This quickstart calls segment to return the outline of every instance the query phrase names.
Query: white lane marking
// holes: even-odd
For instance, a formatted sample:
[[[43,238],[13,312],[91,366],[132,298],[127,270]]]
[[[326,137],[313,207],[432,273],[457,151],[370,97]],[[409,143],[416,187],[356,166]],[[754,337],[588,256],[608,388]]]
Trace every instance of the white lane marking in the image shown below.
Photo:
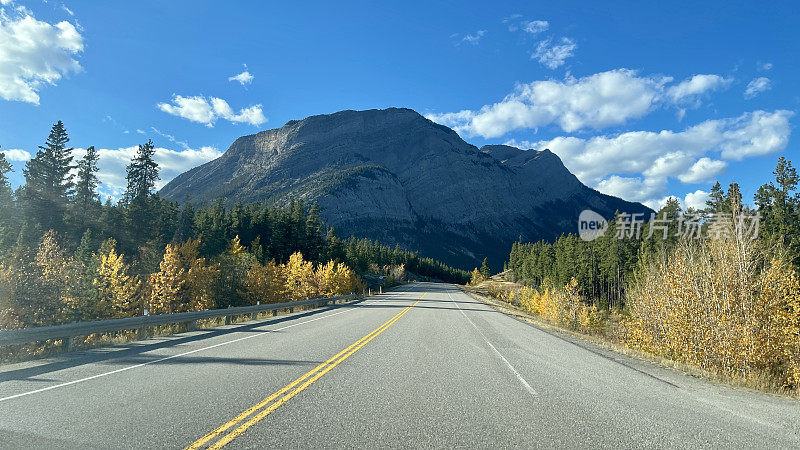
[[[226,345],[283,330],[296,326],[301,325],[356,310],[358,305],[349,309],[324,316],[293,324],[256,334],[197,349],[147,362],[138,364],[91,376],[31,391],[21,393],[2,398],[0,398],[0,402],[47,391],[95,379],[137,368],[161,362]],[[372,301],[380,301],[382,300],[376,299]]]
[[[454,302],[461,313],[478,332],[482,337],[486,343],[499,357],[513,373],[523,386],[533,395],[537,395],[536,391],[531,386],[516,369],[498,350],[488,339],[485,335],[466,314],[460,307],[457,301],[453,300],[452,296],[447,292],[449,299]]]

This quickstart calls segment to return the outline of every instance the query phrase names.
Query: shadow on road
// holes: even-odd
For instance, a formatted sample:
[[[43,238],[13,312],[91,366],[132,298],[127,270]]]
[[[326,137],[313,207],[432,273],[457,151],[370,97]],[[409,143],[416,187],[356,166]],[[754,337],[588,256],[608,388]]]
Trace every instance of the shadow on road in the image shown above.
[[[336,305],[270,319],[226,328],[214,328],[196,331],[186,335],[157,337],[162,341],[149,343],[134,342],[78,351],[48,358],[39,363],[35,360],[28,362],[29,366],[7,370],[0,366],[0,382],[11,381],[23,381],[44,382],[53,380],[34,377],[82,365],[112,360],[116,362],[138,364],[163,358],[163,355],[141,355],[144,353],[234,333],[251,332],[256,333],[266,331],[259,328],[315,315],[344,307],[373,308],[405,308],[409,304],[387,304],[394,301],[409,302],[410,298],[397,299],[388,297],[371,297],[371,300],[379,299],[388,303],[375,304],[365,304],[363,298],[344,305]],[[222,358],[181,357],[163,361],[171,364],[230,363],[258,365],[277,364],[317,364],[312,361],[301,361]],[[423,309],[458,310],[458,307],[424,305],[421,303],[456,303],[450,299],[439,300],[422,298],[415,308]],[[429,293],[460,293],[460,290],[445,287],[431,286],[426,288]],[[499,313],[493,309],[479,309],[461,306],[460,310]],[[459,304],[482,304],[471,299],[458,301]],[[415,295],[425,291],[420,289],[419,291],[406,291],[397,293]]]

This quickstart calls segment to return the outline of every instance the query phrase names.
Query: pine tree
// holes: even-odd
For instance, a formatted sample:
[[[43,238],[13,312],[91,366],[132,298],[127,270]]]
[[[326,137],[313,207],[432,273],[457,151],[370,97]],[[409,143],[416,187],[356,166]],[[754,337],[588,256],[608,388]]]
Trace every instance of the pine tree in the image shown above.
[[[739,214],[742,210],[743,206],[742,200],[743,202],[741,191],[738,183],[730,183],[728,191],[726,197],[727,203],[726,208],[726,212],[731,212],[735,214]]]
[[[139,146],[136,154],[126,169],[127,175],[127,187],[125,195],[125,200],[128,205],[137,201],[144,201],[151,195],[152,191],[155,187],[155,183],[160,179],[158,165],[154,159],[155,150],[154,145],[150,139],[148,142]]]
[[[181,209],[177,228],[174,234],[173,241],[178,242],[184,242],[194,237],[195,231],[195,212],[193,206],[190,202],[186,202]]]
[[[706,207],[706,212],[711,213],[721,212],[724,207],[723,205],[725,201],[725,193],[720,183],[717,181],[712,188],[709,196],[709,200],[706,201],[707,209]]]
[[[13,166],[5,159],[5,153],[0,152],[0,256],[9,247],[12,241],[12,230],[14,229],[13,222],[13,218],[17,216],[14,210],[13,192],[7,176],[8,173],[13,171]]]
[[[243,294],[246,290],[245,286],[248,272],[256,262],[255,258],[241,243],[238,235],[231,240],[225,253],[221,255],[216,259],[219,263],[219,275],[215,295],[218,307],[238,306],[242,306],[247,302]]]
[[[325,259],[330,260],[343,262],[347,256],[342,242],[337,236],[333,227],[328,229],[325,241],[326,248],[325,253]]]
[[[126,205],[127,227],[134,250],[148,239],[148,237],[156,234],[153,225],[157,218],[154,204],[150,201],[152,192],[159,177],[157,164],[153,158],[155,150],[151,140],[143,145],[139,145],[137,152],[131,162],[127,167],[127,188],[123,200],[124,205]]]
[[[6,159],[5,152],[0,152],[0,208],[10,206],[12,198],[12,189],[8,179],[7,174],[13,171],[13,167]]]
[[[324,245],[322,233],[323,231],[323,225],[320,218],[319,207],[315,204],[313,204],[309,207],[305,223],[305,235],[306,239],[305,246],[305,253],[308,259],[313,261],[318,260],[322,256]]]
[[[492,276],[491,275],[491,270],[488,263],[488,258],[484,258],[484,259],[481,265],[480,271],[482,275],[485,279],[487,279]]]
[[[69,140],[66,130],[62,122],[58,121],[52,128],[44,146],[40,146],[35,157],[27,162],[23,172],[26,180],[24,191],[26,203],[31,219],[43,229],[63,230],[64,213],[69,199],[73,191],[74,185],[70,171],[74,168],[72,164],[72,148],[65,147]]]
[[[97,176],[98,168],[99,154],[93,145],[87,148],[85,155],[77,164],[77,179],[75,191],[75,203],[77,207],[87,209],[91,207],[98,202],[97,188],[99,184]]]

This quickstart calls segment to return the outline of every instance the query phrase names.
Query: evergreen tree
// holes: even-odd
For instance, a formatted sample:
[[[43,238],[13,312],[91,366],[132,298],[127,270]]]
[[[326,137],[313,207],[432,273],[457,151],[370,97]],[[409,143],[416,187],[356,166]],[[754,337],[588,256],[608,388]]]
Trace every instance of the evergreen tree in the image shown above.
[[[739,214],[743,210],[742,196],[740,188],[738,183],[732,183],[729,185],[729,189],[726,196],[726,212],[731,212],[735,214]]]
[[[322,234],[323,230],[323,225],[320,217],[319,208],[316,204],[312,204],[309,208],[306,216],[305,227],[305,233],[306,239],[304,253],[311,260],[317,260],[323,256],[324,243]]]
[[[13,219],[16,215],[14,209],[13,192],[7,176],[8,173],[13,171],[13,166],[5,159],[5,153],[0,152],[0,255],[8,248],[13,241],[12,239],[16,237],[11,235],[14,228],[13,223]]]
[[[137,201],[141,202],[149,198],[155,186],[156,181],[160,180],[158,165],[154,159],[155,147],[150,139],[148,142],[139,146],[136,154],[126,169],[127,175],[127,187],[125,195],[125,201],[128,205]]]
[[[491,276],[491,270],[488,263],[488,258],[484,258],[484,259],[481,265],[480,271],[483,277],[487,279]]]
[[[10,206],[12,198],[12,189],[8,179],[7,174],[13,171],[13,167],[6,159],[4,152],[0,152],[0,207]]]
[[[127,187],[123,201],[127,208],[126,212],[130,243],[134,246],[130,250],[135,250],[139,245],[148,240],[147,237],[154,234],[152,226],[157,218],[154,213],[155,205],[151,200],[152,191],[159,177],[157,164],[153,159],[155,150],[151,140],[143,145],[139,145],[137,152],[127,167]]]
[[[40,146],[35,157],[27,162],[23,171],[26,181],[24,189],[26,205],[29,212],[29,219],[38,224],[45,230],[51,229],[62,230],[65,210],[74,186],[70,172],[74,167],[72,163],[72,149],[66,146],[69,140],[66,130],[62,122],[58,121],[52,128],[45,145]]]
[[[100,214],[100,204],[97,189],[99,182],[97,177],[99,154],[92,145],[86,151],[85,155],[78,161],[75,188],[75,195],[69,212],[68,221],[70,225],[70,233],[75,240],[80,234],[89,228],[95,228],[97,219]]]
[[[711,213],[721,212],[724,208],[725,198],[725,194],[724,190],[719,182],[717,181],[714,186],[713,186],[709,195],[709,200],[706,201],[707,209],[706,207],[706,212]]]
[[[174,234],[173,241],[176,242],[184,242],[194,237],[195,235],[195,212],[193,206],[190,202],[186,202],[181,209],[177,227]]]
[[[98,201],[97,189],[99,182],[97,178],[99,155],[94,146],[88,147],[84,156],[77,164],[77,179],[75,191],[75,203],[78,208],[88,209],[95,205]]]

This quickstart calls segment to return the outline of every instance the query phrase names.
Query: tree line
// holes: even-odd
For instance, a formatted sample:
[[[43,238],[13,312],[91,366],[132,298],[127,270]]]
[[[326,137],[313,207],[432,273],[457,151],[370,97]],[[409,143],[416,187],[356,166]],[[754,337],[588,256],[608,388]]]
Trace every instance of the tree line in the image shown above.
[[[517,280],[531,286],[538,287],[546,285],[564,286],[574,277],[587,296],[601,308],[624,308],[625,290],[635,270],[645,260],[657,254],[672,251],[680,241],[682,224],[678,217],[700,216],[706,218],[700,223],[699,234],[707,233],[712,225],[710,218],[735,214],[759,217],[758,242],[761,248],[773,252],[779,249],[786,254],[795,268],[800,268],[800,196],[797,191],[798,176],[790,161],[781,156],[773,173],[775,180],[760,186],[754,197],[754,207],[744,204],[738,183],[731,183],[727,191],[717,182],[712,188],[705,208],[701,210],[689,209],[683,212],[677,199],[671,198],[655,213],[658,220],[666,219],[666,226],[647,221],[641,225],[640,239],[630,236],[620,237],[620,221],[618,216],[609,221],[607,231],[600,237],[591,241],[582,240],[577,234],[564,234],[553,242],[513,243],[507,266]]]
[[[7,175],[14,169],[0,150],[0,312],[0,329],[134,315],[233,306],[351,292],[363,288],[357,275],[376,267],[399,266],[418,275],[461,283],[469,274],[399,247],[392,248],[370,240],[353,238],[341,239],[321,221],[318,206],[293,200],[284,205],[240,204],[228,207],[221,201],[208,205],[180,204],[161,198],[155,190],[160,175],[152,140],[140,145],[126,169],[127,187],[119,200],[100,201],[98,171],[99,151],[90,146],[77,161],[65,127],[61,120],[53,126],[45,142],[23,168],[24,184],[13,190]]]
[[[545,319],[585,333],[599,333],[633,348],[710,370],[732,378],[754,382],[755,386],[800,391],[800,195],[797,188],[798,176],[790,161],[781,156],[773,173],[774,179],[757,189],[753,206],[744,205],[739,185],[732,183],[726,190],[716,182],[703,211],[682,211],[677,200],[670,200],[640,231],[643,239],[618,239],[618,232],[625,222],[611,221],[605,235],[593,241],[585,241],[574,235],[564,235],[554,242],[516,243],[512,249],[508,265],[514,277],[526,286],[494,294]],[[744,233],[741,224],[756,225],[757,233]],[[700,217],[695,222],[686,216]]]

